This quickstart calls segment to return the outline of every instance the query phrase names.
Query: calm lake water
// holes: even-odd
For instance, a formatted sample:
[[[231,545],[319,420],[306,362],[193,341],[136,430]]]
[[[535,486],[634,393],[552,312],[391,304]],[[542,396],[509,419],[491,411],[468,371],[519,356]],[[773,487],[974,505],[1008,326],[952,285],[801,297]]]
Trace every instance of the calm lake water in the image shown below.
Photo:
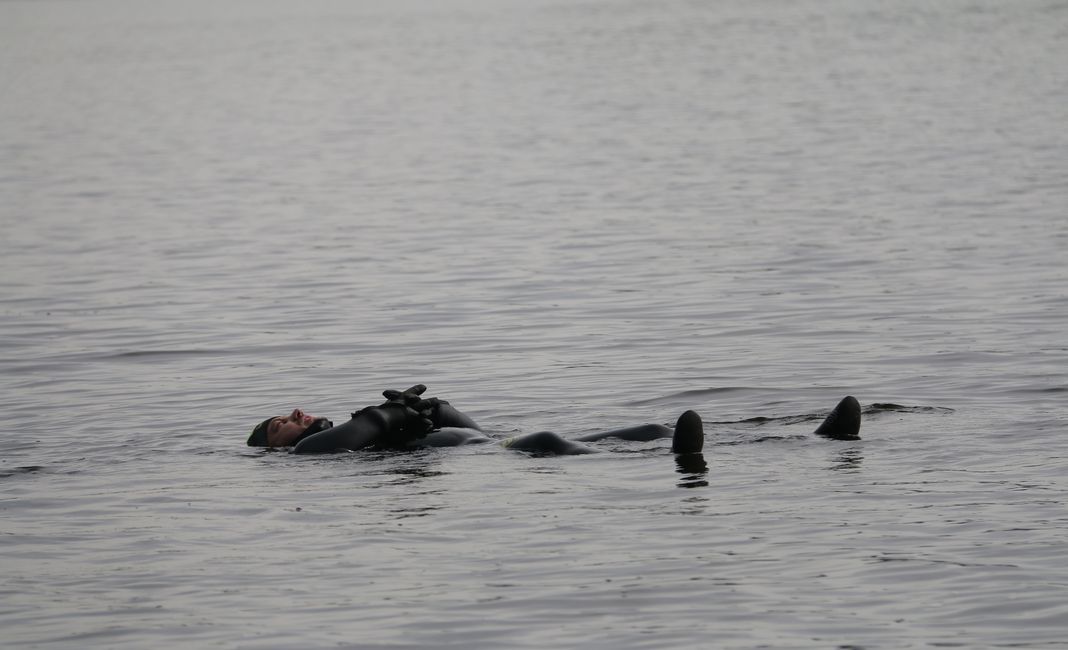
[[[0,1],[0,529],[0,640],[5,647],[444,648],[793,648],[1066,647],[1068,624],[1068,3],[1050,0],[548,1]],[[336,418],[418,381],[472,415],[495,437],[548,429],[568,436],[644,422],[669,422],[691,407],[706,419],[704,463],[677,463],[668,443],[597,442],[602,454],[537,458],[491,446],[301,457],[244,447],[252,423],[295,406]],[[865,405],[861,442],[835,442],[810,436],[820,418],[846,393]]]

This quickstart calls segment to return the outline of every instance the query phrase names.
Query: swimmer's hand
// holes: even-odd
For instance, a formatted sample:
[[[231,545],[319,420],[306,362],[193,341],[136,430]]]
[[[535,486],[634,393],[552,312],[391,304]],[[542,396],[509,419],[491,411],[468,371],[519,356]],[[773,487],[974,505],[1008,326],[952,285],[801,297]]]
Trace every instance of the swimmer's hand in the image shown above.
[[[412,400],[419,401],[421,396],[426,390],[426,386],[422,384],[417,384],[403,391],[388,389],[382,392],[383,396],[390,402],[402,402],[406,403]]]
[[[441,401],[435,398],[422,399],[421,395],[426,391],[426,385],[418,384],[403,391],[389,389],[382,392],[387,401],[377,406],[362,410],[352,414],[354,418],[363,411],[374,410],[385,416],[387,431],[376,443],[382,446],[391,447],[404,446],[409,442],[425,437],[434,427],[433,414]]]
[[[402,405],[411,416],[413,412],[425,420],[428,427],[427,432],[433,428],[433,414],[441,402],[438,398],[421,398],[422,394],[426,391],[426,386],[422,384],[417,384],[403,391],[388,389],[382,392],[387,401],[380,406],[385,407],[391,405]]]
[[[424,417],[432,421],[432,431],[444,427],[455,427],[481,430],[477,423],[470,417],[451,406],[448,401],[434,397],[422,398],[423,393],[427,390],[424,384],[417,384],[404,391],[392,390],[382,391],[388,402],[403,404],[417,411]]]

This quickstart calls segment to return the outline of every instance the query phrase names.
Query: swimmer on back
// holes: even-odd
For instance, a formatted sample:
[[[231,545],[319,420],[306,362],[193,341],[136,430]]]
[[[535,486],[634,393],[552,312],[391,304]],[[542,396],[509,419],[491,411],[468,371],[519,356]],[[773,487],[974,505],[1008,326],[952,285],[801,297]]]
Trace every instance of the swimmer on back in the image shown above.
[[[294,409],[289,415],[269,417],[254,428],[246,443],[250,446],[277,448],[293,446],[293,454],[324,453],[368,448],[401,449],[453,446],[490,442],[476,422],[444,400],[421,397],[427,387],[418,384],[404,391],[386,390],[384,403],[354,412],[349,420],[336,426],[329,420]],[[506,448],[537,453],[569,455],[595,453],[594,449],[581,443],[611,438],[638,441],[672,438],[672,452],[679,454],[696,453],[702,451],[704,439],[702,420],[696,412],[688,410],[679,417],[674,428],[659,424],[647,424],[584,435],[571,441],[549,431],[521,435],[500,442]],[[860,406],[856,399],[850,396],[843,399],[816,431],[818,435],[838,439],[857,439],[860,422]]]

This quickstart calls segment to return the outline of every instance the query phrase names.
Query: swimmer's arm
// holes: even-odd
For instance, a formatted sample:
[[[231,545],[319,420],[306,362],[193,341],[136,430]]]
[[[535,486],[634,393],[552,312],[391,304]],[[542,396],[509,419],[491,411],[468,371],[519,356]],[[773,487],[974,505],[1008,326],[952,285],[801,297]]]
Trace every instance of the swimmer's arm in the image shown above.
[[[354,451],[381,443],[390,445],[403,444],[407,440],[417,439],[425,435],[431,429],[431,422],[422,417],[421,413],[401,404],[388,403],[375,407],[369,407],[353,413],[350,420],[332,428],[316,433],[301,441],[294,447],[293,452],[297,454],[312,453],[326,453],[342,450]]]
[[[371,446],[386,433],[385,428],[368,417],[355,417],[341,424],[326,430],[316,433],[302,440],[293,448],[292,453],[298,454],[315,453],[327,453],[345,450],[353,451]]]

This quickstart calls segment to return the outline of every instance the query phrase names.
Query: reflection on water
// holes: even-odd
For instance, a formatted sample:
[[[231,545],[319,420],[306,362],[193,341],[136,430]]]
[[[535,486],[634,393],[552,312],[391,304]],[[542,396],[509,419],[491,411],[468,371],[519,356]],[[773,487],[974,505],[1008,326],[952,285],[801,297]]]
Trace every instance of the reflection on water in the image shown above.
[[[860,446],[851,447],[838,451],[833,463],[827,469],[839,471],[859,471],[863,460],[863,454]]]
[[[700,516],[708,513],[709,506],[712,502],[708,497],[699,495],[701,494],[696,492],[693,496],[689,496],[681,500],[678,510],[679,514],[690,516]]]
[[[675,458],[676,464],[676,471],[683,476],[677,483],[678,487],[687,488],[691,488],[707,486],[708,482],[705,478],[708,471],[708,466],[703,453],[697,452],[698,453],[681,454],[677,454]]]

